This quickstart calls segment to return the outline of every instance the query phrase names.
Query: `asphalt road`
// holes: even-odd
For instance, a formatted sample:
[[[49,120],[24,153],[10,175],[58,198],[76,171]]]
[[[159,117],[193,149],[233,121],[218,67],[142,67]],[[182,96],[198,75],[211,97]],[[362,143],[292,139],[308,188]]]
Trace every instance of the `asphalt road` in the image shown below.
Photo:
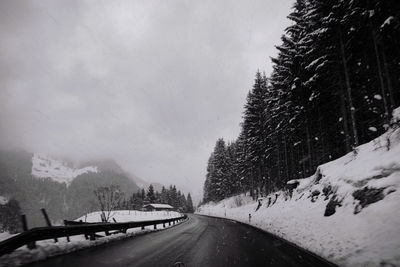
[[[245,225],[228,220],[195,215],[190,215],[188,220],[177,226],[164,230],[143,235],[59,256],[29,265],[37,267],[52,266],[68,266],[77,267],[81,266],[96,267],[109,266],[107,267],[128,266],[173,266],[178,262],[183,262],[186,267],[201,266],[201,267],[214,266],[333,266],[311,254],[299,249],[294,246],[271,235]]]

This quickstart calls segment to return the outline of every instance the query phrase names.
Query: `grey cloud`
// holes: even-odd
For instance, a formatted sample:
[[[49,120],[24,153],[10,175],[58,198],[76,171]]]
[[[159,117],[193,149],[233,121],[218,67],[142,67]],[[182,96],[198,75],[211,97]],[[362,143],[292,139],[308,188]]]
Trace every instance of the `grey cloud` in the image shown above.
[[[222,136],[232,140],[238,134],[242,108],[247,92],[251,88],[255,70],[271,70],[268,58],[276,53],[274,48],[288,22],[285,18],[293,0],[279,1],[89,1],[21,1],[5,0],[0,2],[0,146],[5,147],[18,147],[82,160],[91,157],[113,157],[127,169],[144,178],[166,184],[175,183],[186,190],[199,193],[204,179],[206,162],[216,139]]]

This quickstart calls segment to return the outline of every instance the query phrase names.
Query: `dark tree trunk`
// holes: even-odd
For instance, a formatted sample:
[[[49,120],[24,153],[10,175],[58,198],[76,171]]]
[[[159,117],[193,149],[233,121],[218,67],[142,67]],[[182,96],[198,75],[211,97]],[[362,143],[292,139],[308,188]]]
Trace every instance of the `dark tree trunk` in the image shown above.
[[[357,130],[355,112],[355,108],[353,104],[352,95],[352,91],[350,83],[349,73],[347,65],[347,61],[345,53],[345,49],[343,39],[342,32],[340,26],[338,28],[339,37],[340,51],[341,60],[343,65],[343,69],[345,78],[345,82],[347,91],[347,98],[350,111],[351,122],[353,134],[353,144],[354,148],[358,146],[359,144],[359,139]]]

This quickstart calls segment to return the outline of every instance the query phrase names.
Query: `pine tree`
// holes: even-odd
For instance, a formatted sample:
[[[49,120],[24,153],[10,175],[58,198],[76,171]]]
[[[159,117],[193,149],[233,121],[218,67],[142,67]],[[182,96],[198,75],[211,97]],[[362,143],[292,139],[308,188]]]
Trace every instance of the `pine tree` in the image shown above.
[[[229,181],[227,177],[228,170],[228,166],[226,154],[226,147],[225,142],[221,137],[216,143],[213,155],[213,170],[211,178],[212,192],[211,190],[213,199],[218,200],[222,199],[228,195],[228,188]]]
[[[266,152],[268,147],[266,127],[266,122],[267,118],[265,113],[266,105],[267,81],[266,77],[259,72],[256,73],[255,83],[252,90],[248,93],[247,101],[244,108],[243,125],[243,131],[245,140],[246,152],[246,159],[250,164],[250,170],[252,174],[251,189],[252,194],[255,189],[258,193],[265,183],[266,179],[265,166],[266,168]]]
[[[152,184],[150,184],[147,192],[146,199],[151,203],[155,203],[156,198],[155,195],[154,188]]]
[[[191,213],[195,212],[194,211],[194,209],[192,200],[191,195],[189,192],[187,196],[186,208],[186,212]]]
[[[206,179],[204,184],[203,191],[203,200],[206,202],[212,201],[213,199],[212,186],[211,181],[214,171],[213,160],[214,162],[213,154],[211,154],[208,160],[207,169]]]
[[[145,200],[146,196],[145,190],[143,188],[141,191],[141,195],[140,196],[142,200]]]
[[[178,202],[176,186],[174,185],[170,187],[170,202],[169,204],[174,207],[177,208],[179,207],[179,202]]]
[[[168,203],[168,198],[167,191],[163,185],[162,188],[160,196],[160,203]]]
[[[248,94],[244,108],[241,130],[237,140],[227,145],[222,144],[223,139],[219,139],[208,161],[203,201],[216,201],[236,193],[249,192],[253,197],[282,188],[288,180],[313,175],[318,165],[343,155],[360,144],[371,140],[386,131],[392,109],[400,103],[400,91],[393,89],[400,87],[400,12],[400,2],[394,0],[346,1],[296,0],[288,17],[293,23],[285,31],[278,46],[278,55],[272,59],[273,71],[269,79],[257,71],[254,85]]]

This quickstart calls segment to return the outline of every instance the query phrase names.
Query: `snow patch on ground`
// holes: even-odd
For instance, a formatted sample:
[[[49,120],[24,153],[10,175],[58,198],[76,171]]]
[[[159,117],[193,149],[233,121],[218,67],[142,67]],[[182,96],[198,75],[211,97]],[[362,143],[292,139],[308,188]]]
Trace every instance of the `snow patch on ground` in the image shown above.
[[[15,235],[16,234],[10,234],[10,233],[6,231],[4,232],[0,232],[0,241],[7,239]]]
[[[356,153],[352,152],[338,159],[319,166],[315,174],[308,178],[290,181],[288,189],[272,193],[260,200],[262,206],[256,211],[258,202],[245,195],[235,196],[224,200],[218,203],[209,203],[198,208],[197,213],[201,214],[227,218],[250,224],[254,226],[277,235],[317,254],[341,266],[400,266],[400,128],[395,125],[388,132],[376,139],[357,148]],[[400,108],[394,112],[393,122],[400,119]]]
[[[146,226],[144,230],[137,228],[128,229],[126,234],[121,233],[102,237],[95,240],[86,240],[83,235],[71,236],[70,238],[71,242],[67,242],[66,238],[59,238],[56,244],[53,239],[40,241],[36,242],[37,248],[31,250],[24,246],[16,250],[12,253],[4,255],[0,257],[0,266],[5,266],[12,267],[24,265],[32,262],[44,260],[51,257],[72,252],[78,250],[108,243],[140,235],[154,231],[159,231],[163,229],[163,224],[157,224],[157,229],[154,229],[154,225]],[[155,212],[147,212],[123,210],[118,210],[114,216],[118,222],[137,221],[162,219],[179,217],[183,215],[176,212],[159,211]],[[97,218],[100,219],[100,212],[94,212],[87,215],[88,222],[98,222]],[[0,240],[14,236],[7,233],[0,233]],[[166,224],[165,229],[173,226]],[[105,233],[98,233],[103,235]],[[83,217],[76,219],[79,220]]]
[[[4,205],[8,203],[8,198],[4,197],[5,196],[0,196],[0,205]]]
[[[384,28],[385,26],[389,25],[395,21],[395,18],[393,16],[389,16],[382,24],[380,28]]]
[[[72,167],[67,166],[64,162],[53,159],[52,158],[35,153],[32,158],[32,175],[38,178],[49,178],[57,182],[62,183],[66,183],[68,186],[72,181],[73,179],[80,175],[85,173],[92,172],[97,173],[98,171],[97,166],[90,166],[78,169],[70,168]]]

